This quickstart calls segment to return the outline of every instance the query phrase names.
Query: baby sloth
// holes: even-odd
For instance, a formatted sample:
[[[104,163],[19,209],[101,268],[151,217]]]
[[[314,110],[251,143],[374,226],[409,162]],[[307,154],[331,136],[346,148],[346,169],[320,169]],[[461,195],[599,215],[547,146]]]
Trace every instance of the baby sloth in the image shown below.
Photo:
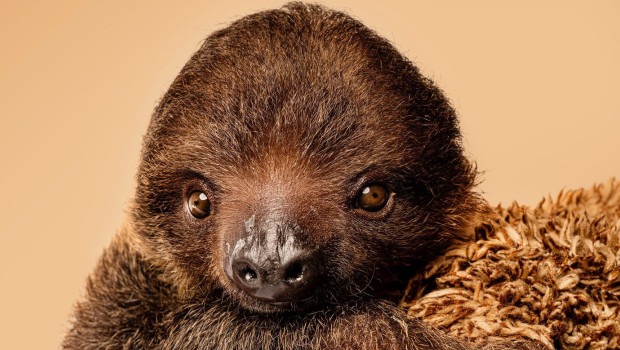
[[[156,109],[144,141],[135,199],[128,224],[118,233],[88,281],[86,298],[76,306],[73,324],[62,346],[69,349],[467,349],[471,346],[411,319],[383,294],[401,285],[409,270],[440,254],[456,233],[464,227],[480,205],[472,189],[476,173],[464,155],[455,113],[441,92],[386,41],[348,15],[316,5],[290,3],[281,9],[252,14],[211,35],[184,67]],[[497,349],[531,346],[524,343],[492,344]]]

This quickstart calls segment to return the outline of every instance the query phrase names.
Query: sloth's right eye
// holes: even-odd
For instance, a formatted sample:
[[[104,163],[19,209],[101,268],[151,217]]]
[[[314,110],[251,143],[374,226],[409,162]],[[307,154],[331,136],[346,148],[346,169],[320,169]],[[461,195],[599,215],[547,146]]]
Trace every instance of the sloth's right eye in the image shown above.
[[[204,192],[198,191],[194,191],[189,195],[188,200],[188,209],[193,216],[198,219],[202,219],[210,215],[211,211],[211,203],[208,197]]]
[[[373,212],[379,211],[385,207],[390,197],[389,191],[384,187],[380,185],[371,185],[363,187],[362,192],[358,196],[355,206],[366,211]]]

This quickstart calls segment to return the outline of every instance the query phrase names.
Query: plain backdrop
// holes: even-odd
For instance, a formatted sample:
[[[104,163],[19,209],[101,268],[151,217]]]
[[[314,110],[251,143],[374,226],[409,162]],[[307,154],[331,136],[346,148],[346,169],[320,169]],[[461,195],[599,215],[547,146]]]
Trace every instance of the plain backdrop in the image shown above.
[[[120,226],[133,191],[140,146],[153,109],[179,70],[208,34],[251,12],[282,6],[283,1],[68,1],[1,1],[0,7],[0,349],[58,349],[73,304],[83,292],[85,279],[108,241]],[[340,1],[322,2],[350,13],[391,41],[443,89],[460,114],[466,149],[484,173],[480,189],[491,203],[509,203],[513,200],[533,205],[544,195],[568,188],[587,186],[620,174],[620,1]]]

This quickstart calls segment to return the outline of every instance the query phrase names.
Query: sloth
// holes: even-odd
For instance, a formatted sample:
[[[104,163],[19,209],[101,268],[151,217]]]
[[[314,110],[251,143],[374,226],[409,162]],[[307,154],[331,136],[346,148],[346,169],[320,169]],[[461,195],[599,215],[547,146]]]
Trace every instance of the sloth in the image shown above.
[[[441,91],[387,41],[346,14],[317,5],[290,3],[281,8],[249,15],[210,35],[180,72],[154,112],[143,145],[136,190],[127,221],[106,250],[87,282],[85,298],[76,305],[71,327],[63,342],[64,349],[471,349],[473,345],[448,336],[418,320],[410,319],[394,302],[392,294],[404,285],[412,270],[440,254],[484,205],[474,190],[476,169],[464,155],[456,114]],[[485,345],[492,349],[537,348],[537,344],[509,341]]]

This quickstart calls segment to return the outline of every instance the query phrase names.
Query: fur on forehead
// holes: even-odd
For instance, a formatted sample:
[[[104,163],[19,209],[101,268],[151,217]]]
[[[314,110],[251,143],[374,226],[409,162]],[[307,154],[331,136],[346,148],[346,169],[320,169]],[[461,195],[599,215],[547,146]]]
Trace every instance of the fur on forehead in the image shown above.
[[[174,163],[177,167],[198,170],[223,176],[230,175],[238,178],[242,175],[252,174],[265,179],[277,173],[289,173],[289,176],[307,175],[320,177],[329,173],[333,179],[335,173],[350,177],[369,168],[387,168],[397,165],[410,163],[407,158],[413,153],[399,151],[408,147],[407,140],[401,136],[407,132],[402,125],[391,123],[380,125],[375,123],[376,119],[341,114],[337,117],[312,114],[299,116],[300,112],[290,109],[284,109],[276,115],[240,115],[232,117],[229,123],[220,123],[197,118],[192,121],[192,127],[177,131],[178,142],[169,142],[165,154],[174,155]],[[270,111],[261,111],[266,114]]]
[[[231,170],[238,171],[245,165],[252,167],[268,165],[271,158],[281,163],[291,158],[297,163],[280,165],[327,169],[346,163],[349,168],[356,168],[355,160],[359,159],[364,165],[407,164],[424,163],[424,149],[460,150],[460,146],[452,144],[459,139],[454,113],[440,91],[386,41],[349,16],[317,6],[292,3],[279,10],[268,11],[248,16],[209,37],[180,73],[154,114],[145,143],[145,160],[169,162],[167,152],[182,160],[184,154],[194,162],[201,162],[197,155],[204,154],[204,162],[223,171],[232,164]]]

